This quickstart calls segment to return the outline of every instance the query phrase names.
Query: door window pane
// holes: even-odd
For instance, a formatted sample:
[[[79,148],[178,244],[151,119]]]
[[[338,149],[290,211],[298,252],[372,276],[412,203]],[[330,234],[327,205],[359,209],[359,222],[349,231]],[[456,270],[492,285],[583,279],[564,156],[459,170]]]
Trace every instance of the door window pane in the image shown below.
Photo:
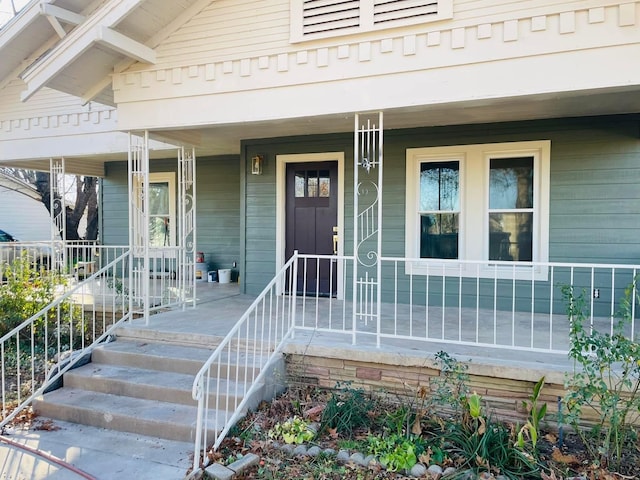
[[[307,189],[308,189],[307,196],[314,198],[318,196],[318,176],[317,171],[307,171],[308,178]]]
[[[306,179],[305,172],[299,171],[295,173],[295,197],[300,198],[305,196],[305,189]]]
[[[319,196],[327,198],[330,197],[330,175],[328,170],[323,170],[319,172]]]

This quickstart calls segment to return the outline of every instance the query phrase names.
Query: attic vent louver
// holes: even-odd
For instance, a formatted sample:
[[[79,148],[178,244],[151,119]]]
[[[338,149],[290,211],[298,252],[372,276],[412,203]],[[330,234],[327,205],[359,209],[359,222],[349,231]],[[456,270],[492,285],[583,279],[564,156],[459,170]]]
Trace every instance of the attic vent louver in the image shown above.
[[[453,18],[453,0],[290,0],[291,12],[290,38],[292,43],[331,37],[348,35],[439,21]]]
[[[416,19],[423,19],[427,22],[429,17],[434,16],[438,14],[438,1],[412,0],[374,0],[374,24],[381,24],[387,22],[391,22],[399,20]]]
[[[360,0],[307,0],[303,2],[303,34],[305,35],[323,32],[327,32],[357,27],[360,25]]]

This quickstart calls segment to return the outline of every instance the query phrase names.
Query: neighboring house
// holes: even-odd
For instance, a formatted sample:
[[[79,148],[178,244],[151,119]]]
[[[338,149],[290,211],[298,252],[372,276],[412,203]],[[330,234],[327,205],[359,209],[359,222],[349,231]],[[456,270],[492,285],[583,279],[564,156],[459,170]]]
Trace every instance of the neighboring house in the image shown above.
[[[360,112],[384,112],[384,125],[376,114],[362,116],[384,132],[384,174],[374,188],[381,188],[381,222],[379,256],[456,260],[483,263],[485,270],[497,262],[640,263],[640,67],[640,1],[597,2],[407,1],[198,0],[175,2],[161,0],[84,2],[32,2],[0,32],[2,91],[0,161],[9,164],[41,163],[52,157],[65,157],[68,170],[102,175],[102,241],[106,244],[149,244],[155,248],[182,246],[194,239],[214,268],[238,268],[242,292],[258,294],[292,253],[353,255],[354,246],[354,148],[368,134],[354,134],[354,115]],[[183,165],[173,152],[127,146],[125,133],[131,132],[196,150],[196,190],[180,189]],[[347,276],[334,280],[335,271],[319,281],[327,295],[350,296]],[[180,206],[196,191],[195,230],[184,230],[185,219]],[[444,278],[481,278],[492,275],[440,266]],[[136,185],[147,185],[159,201],[144,212]],[[407,266],[401,276],[429,278],[428,262]],[[127,150],[151,154],[150,165],[125,162]],[[142,224],[127,214],[133,211],[151,225],[149,238],[135,237]],[[545,269],[533,271],[535,280],[549,280]],[[408,296],[409,283],[395,289]]]
[[[24,242],[39,242],[51,240],[53,235],[52,220],[46,207],[42,202],[39,193],[29,185],[0,172],[0,229],[10,234],[14,239]],[[55,238],[60,239],[57,233]]]

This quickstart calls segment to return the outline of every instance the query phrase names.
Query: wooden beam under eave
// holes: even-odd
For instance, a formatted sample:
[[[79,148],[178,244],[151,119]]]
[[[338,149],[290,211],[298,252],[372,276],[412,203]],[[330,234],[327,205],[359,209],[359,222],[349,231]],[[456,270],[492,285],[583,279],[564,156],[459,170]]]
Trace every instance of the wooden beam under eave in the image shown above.
[[[134,59],[143,63],[156,64],[156,52],[152,49],[143,44],[132,39],[106,26],[103,26],[97,29],[97,35],[96,42],[126,56]]]
[[[53,17],[66,23],[74,25],[78,25],[84,21],[86,17],[80,14],[67,10],[55,5],[46,3],[40,3],[41,13],[49,17]]]

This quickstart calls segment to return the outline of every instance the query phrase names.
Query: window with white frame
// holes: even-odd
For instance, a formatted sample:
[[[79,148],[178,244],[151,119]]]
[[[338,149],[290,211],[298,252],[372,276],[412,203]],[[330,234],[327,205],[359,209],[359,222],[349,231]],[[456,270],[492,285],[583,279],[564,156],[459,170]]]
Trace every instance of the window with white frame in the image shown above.
[[[408,25],[417,24],[452,18],[453,14],[453,0],[290,0],[291,17],[291,42],[295,42],[337,36]]]
[[[175,184],[175,174],[171,172],[149,173],[149,247],[170,247],[176,245],[176,213]]]
[[[549,185],[550,141],[521,142],[407,149],[406,156],[406,233],[405,254],[407,258],[454,259],[489,262],[548,262]]]

